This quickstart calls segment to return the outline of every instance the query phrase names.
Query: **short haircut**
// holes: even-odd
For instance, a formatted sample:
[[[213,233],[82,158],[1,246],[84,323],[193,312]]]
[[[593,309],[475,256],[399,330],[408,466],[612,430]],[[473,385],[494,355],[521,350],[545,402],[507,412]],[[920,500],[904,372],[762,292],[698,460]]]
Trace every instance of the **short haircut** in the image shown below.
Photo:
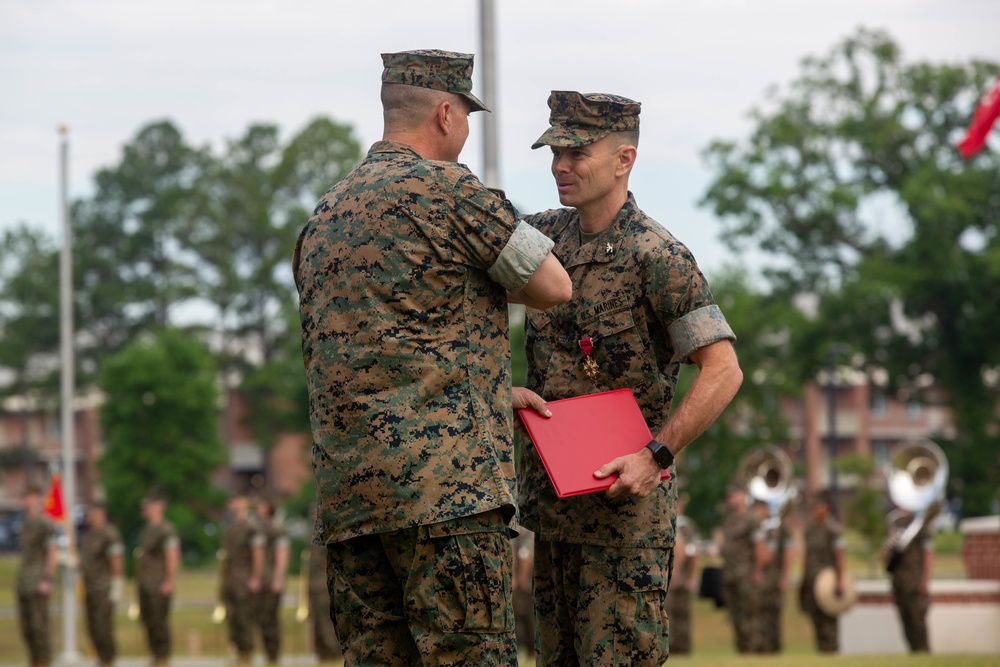
[[[460,100],[467,105],[464,99],[457,95],[443,91],[404,84],[388,83],[382,83],[380,96],[383,109],[383,115],[386,128],[397,129],[412,129],[419,125],[430,115],[442,101],[451,101],[454,105]]]
[[[619,148],[623,146],[632,146],[638,148],[639,138],[639,129],[631,130],[617,132],[613,132],[610,136],[613,137],[613,142],[616,148]]]

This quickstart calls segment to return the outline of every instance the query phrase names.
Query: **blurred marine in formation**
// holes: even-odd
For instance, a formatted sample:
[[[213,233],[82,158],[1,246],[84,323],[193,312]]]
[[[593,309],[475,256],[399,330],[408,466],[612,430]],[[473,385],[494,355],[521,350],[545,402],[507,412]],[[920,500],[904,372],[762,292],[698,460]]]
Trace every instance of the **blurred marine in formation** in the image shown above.
[[[382,55],[383,139],[372,146],[363,162],[323,196],[299,237],[293,258],[309,397],[318,506],[314,542],[327,545],[332,606],[347,665],[517,664],[511,596],[511,548],[507,533],[515,513],[508,300],[548,307],[569,299],[571,285],[560,263],[549,253],[553,243],[521,220],[504,194],[487,189],[458,159],[469,133],[469,113],[488,108],[471,93],[473,55],[423,49]]]
[[[670,629],[670,655],[685,655],[691,653],[691,597],[698,584],[699,563],[700,559],[697,541],[698,532],[695,523],[684,514],[686,503],[686,494],[682,493],[679,498],[674,553],[674,562],[671,583],[667,596],[667,606]]]
[[[752,576],[756,559],[754,537],[758,527],[758,521],[748,509],[746,488],[738,484],[732,484],[728,487],[726,499],[726,514],[721,528],[723,541],[721,551],[723,560],[722,577],[723,596],[734,632],[736,652],[743,654],[753,652],[754,621],[757,610]]]
[[[831,516],[831,500],[829,492],[821,492],[814,497],[811,504],[809,519],[804,532],[804,551],[803,574],[800,592],[800,606],[813,622],[817,650],[822,653],[837,653],[839,649],[838,618],[825,612],[816,601],[816,581],[821,571],[828,567],[834,568],[836,579],[835,591],[840,597],[844,589],[844,544],[843,529]]]
[[[16,589],[19,618],[22,636],[29,655],[31,667],[47,667],[51,662],[51,645],[49,629],[49,603],[57,561],[56,530],[43,511],[44,500],[41,488],[30,484],[22,496],[23,521],[19,541],[20,559]]]
[[[114,606],[122,600],[124,585],[124,545],[119,531],[107,518],[106,508],[103,501],[96,500],[91,502],[87,510],[87,531],[81,536],[79,549],[82,580],[85,590],[85,608],[88,633],[98,658],[98,664],[102,667],[110,666],[116,658],[116,646],[114,632]]]
[[[308,582],[309,614],[312,622],[313,646],[316,657],[319,662],[328,662],[341,658],[341,652],[331,615],[329,588],[327,576],[327,548],[321,545],[311,545],[309,556]]]
[[[235,492],[229,499],[230,520],[223,533],[223,552],[221,563],[222,594],[225,605],[229,639],[237,653],[237,663],[244,665],[250,664],[253,648],[253,629],[256,595],[261,587],[265,537],[258,525],[249,514],[249,499],[244,492]]]
[[[893,597],[910,652],[930,652],[926,618],[930,602],[929,586],[933,564],[933,541],[928,527],[925,523],[916,535],[897,555],[889,572]],[[897,508],[887,515],[887,543],[902,533],[914,518],[913,513]],[[888,546],[883,556],[887,562],[890,554]]]
[[[139,595],[140,617],[146,631],[147,640],[154,667],[163,667],[168,664],[171,652],[170,609],[180,558],[180,542],[174,526],[165,519],[166,497],[153,490],[142,500],[142,512],[145,519],[145,524],[139,535],[136,572]]]
[[[287,532],[277,516],[274,502],[269,496],[261,496],[256,502],[256,513],[263,538],[263,559],[260,586],[257,596],[257,614],[256,623],[260,631],[265,652],[269,664],[277,664],[280,658],[281,640],[281,627],[280,614],[281,602],[289,559],[290,544]]]

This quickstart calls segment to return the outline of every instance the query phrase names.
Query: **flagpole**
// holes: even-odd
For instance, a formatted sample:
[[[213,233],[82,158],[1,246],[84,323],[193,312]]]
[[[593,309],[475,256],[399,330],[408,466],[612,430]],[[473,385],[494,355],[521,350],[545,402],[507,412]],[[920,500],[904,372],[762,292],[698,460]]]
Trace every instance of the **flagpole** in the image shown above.
[[[74,370],[75,364],[73,344],[71,225],[68,197],[68,128],[60,125],[60,210],[62,222],[62,244],[60,256],[60,338],[61,360],[61,426],[62,440],[64,519],[67,541],[67,558],[64,564],[62,580],[63,615],[63,652],[61,662],[65,664],[74,664],[81,660],[77,650],[76,617],[76,561],[68,547],[75,544],[73,512],[75,497],[75,433],[73,404],[75,384]]]

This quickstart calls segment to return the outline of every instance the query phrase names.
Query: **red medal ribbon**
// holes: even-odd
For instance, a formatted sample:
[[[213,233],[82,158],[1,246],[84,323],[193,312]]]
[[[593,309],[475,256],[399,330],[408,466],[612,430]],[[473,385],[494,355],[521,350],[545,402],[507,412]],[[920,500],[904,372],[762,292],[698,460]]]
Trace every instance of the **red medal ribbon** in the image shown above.
[[[585,356],[589,356],[593,349],[593,343],[592,338],[588,337],[587,338],[583,338],[578,341],[581,349]]]

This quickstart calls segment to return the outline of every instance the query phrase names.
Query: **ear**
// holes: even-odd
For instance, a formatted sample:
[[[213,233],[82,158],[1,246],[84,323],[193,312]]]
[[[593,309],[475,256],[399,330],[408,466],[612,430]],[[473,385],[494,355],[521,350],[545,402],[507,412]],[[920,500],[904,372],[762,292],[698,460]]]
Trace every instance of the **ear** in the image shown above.
[[[618,151],[616,173],[617,176],[623,176],[628,174],[634,165],[637,155],[637,151],[634,146],[629,145],[621,147]]]
[[[450,102],[446,100],[438,104],[435,111],[435,120],[441,133],[446,136],[450,134],[453,126],[453,116],[454,110]]]

